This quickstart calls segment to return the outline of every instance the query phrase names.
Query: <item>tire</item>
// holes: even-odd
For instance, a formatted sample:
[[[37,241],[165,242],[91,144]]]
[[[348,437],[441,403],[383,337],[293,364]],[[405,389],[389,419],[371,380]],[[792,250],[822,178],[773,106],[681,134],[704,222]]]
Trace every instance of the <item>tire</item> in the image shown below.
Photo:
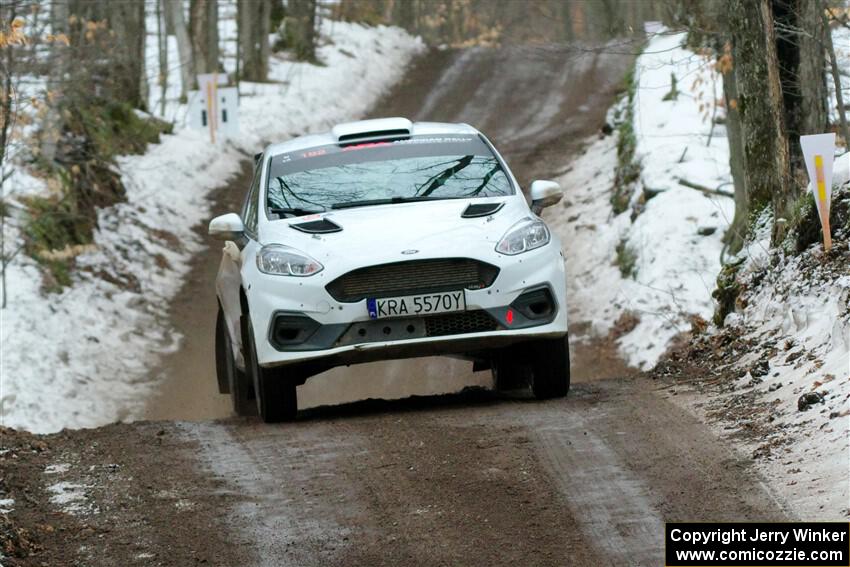
[[[254,385],[257,413],[265,423],[275,423],[294,420],[297,414],[297,387],[295,382],[286,378],[281,370],[267,369],[259,366],[256,353],[256,345],[254,333],[250,320],[246,317],[246,331],[247,342],[246,349],[248,356],[246,362]]]
[[[568,334],[561,338],[542,340],[531,344],[532,366],[532,392],[537,399],[561,398],[567,395],[570,385],[570,368]]]
[[[219,308],[216,326],[216,368],[220,393],[230,393],[233,410],[238,416],[255,415],[255,410],[253,387],[245,373],[236,366],[235,359],[233,355],[233,344],[226,327],[223,311]]]

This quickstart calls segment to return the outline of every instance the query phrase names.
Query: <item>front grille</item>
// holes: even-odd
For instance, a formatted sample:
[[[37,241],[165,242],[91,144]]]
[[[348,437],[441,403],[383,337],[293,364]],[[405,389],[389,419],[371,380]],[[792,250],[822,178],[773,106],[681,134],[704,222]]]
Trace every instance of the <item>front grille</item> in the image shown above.
[[[499,272],[498,268],[486,263],[466,258],[449,258],[400,262],[366,267],[349,272],[337,278],[326,286],[327,291],[339,302],[356,302],[368,297],[376,298],[440,292],[461,289],[479,289],[487,287],[492,284]]]
[[[424,318],[426,329],[426,336],[432,337],[480,332],[493,331],[498,329],[498,324],[486,311],[480,310],[469,311],[429,316]]]

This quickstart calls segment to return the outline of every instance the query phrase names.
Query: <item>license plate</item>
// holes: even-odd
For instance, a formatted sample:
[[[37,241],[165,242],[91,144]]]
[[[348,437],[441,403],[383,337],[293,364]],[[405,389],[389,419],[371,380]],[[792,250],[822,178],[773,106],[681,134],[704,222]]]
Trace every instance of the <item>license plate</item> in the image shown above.
[[[465,294],[463,290],[448,292],[385,298],[367,298],[367,306],[370,319],[424,315],[466,310]]]

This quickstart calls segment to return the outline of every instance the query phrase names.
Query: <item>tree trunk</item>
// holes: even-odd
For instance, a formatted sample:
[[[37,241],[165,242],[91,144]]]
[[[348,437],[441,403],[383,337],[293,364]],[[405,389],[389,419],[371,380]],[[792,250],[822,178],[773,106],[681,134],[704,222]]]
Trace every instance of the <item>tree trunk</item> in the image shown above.
[[[62,125],[62,118],[56,101],[48,105],[41,128],[40,137],[40,153],[45,163],[52,164],[56,155],[57,143],[61,133]],[[50,64],[50,72],[47,85],[48,92],[56,92],[60,87],[67,62],[67,48],[59,42],[55,42],[51,45]],[[61,33],[68,34],[69,6],[67,0],[55,0],[51,5],[51,32],[55,35]]]
[[[219,68],[218,29],[218,4],[216,0],[191,0],[190,9],[190,30],[194,67],[197,74],[217,72]]]
[[[271,9],[270,0],[238,0],[237,7],[237,13],[239,36],[239,48],[241,59],[241,78],[251,81],[266,81],[268,73],[268,61],[270,49],[268,38],[270,27],[270,13]]]
[[[829,32],[827,17],[824,9],[826,5],[818,2],[819,6],[823,12],[823,20],[826,31],[824,35],[826,48],[830,58],[831,68],[831,72],[835,87],[837,103],[837,109],[839,118],[841,135],[844,139],[846,147],[850,147],[850,128],[847,121],[840,79],[840,74],[831,34]]]
[[[156,0],[157,33],[158,47],[158,60],[159,64],[158,81],[160,89],[160,115],[164,117],[166,110],[166,102],[168,78],[168,40],[167,27],[165,17],[167,10],[163,5],[165,0]]]
[[[147,91],[144,66],[145,56],[145,0],[132,0],[120,2],[107,2],[107,17],[110,28],[120,40],[114,43],[111,56],[113,81],[113,98],[127,102],[136,108],[146,109]]]
[[[744,159],[741,118],[737,108],[738,102],[738,93],[735,73],[733,69],[723,75],[723,91],[727,112],[726,123],[727,137],[730,153],[730,169],[733,180],[735,198],[735,212],[733,220],[724,238],[730,253],[734,254],[741,250],[747,234],[749,217],[749,212]]]
[[[823,19],[817,3],[810,0],[773,0],[774,20],[778,26],[777,41],[777,52],[782,89],[787,133],[790,141],[789,149],[792,171],[802,172],[805,166],[800,146],[796,142],[800,135],[824,132],[827,125],[827,95],[825,79],[824,50],[823,46],[824,32]]]
[[[774,32],[772,7],[768,0],[727,0],[727,11],[733,38],[734,69],[738,95],[738,108],[741,119],[744,162],[744,176],[747,190],[749,209],[753,212],[771,204],[774,216],[773,243],[779,243],[784,236],[786,225],[778,220],[786,217],[791,194],[791,177],[788,144],[783,115],[783,105]]]
[[[289,4],[291,16],[289,21],[292,27],[290,34],[289,32],[290,45],[298,59],[310,61],[315,60],[315,40],[316,14],[317,4],[316,0],[290,0]]]
[[[396,0],[392,5],[392,23],[401,27],[411,33],[415,33],[415,9],[414,0]]]
[[[206,23],[205,43],[207,52],[207,60],[209,72],[216,72],[223,68],[220,62],[219,39],[219,25],[218,0],[210,0],[207,2]]]
[[[802,111],[798,134],[803,135],[817,134],[826,132],[828,125],[828,94],[825,69],[825,57],[824,41],[829,30],[825,27],[819,3],[811,0],[797,0],[797,11],[799,15],[798,26],[800,30],[799,42],[800,62],[798,73],[802,104]],[[792,147],[799,146],[792,138]]]
[[[183,0],[165,0],[170,19],[174,27],[175,35],[177,39],[180,74],[181,76],[181,93],[180,97],[181,101],[185,101],[189,90],[193,88],[195,83],[194,70],[194,66],[192,58],[192,48],[190,39],[185,22],[183,10]]]
[[[165,27],[165,31],[166,35],[176,35],[172,11],[168,9],[167,4],[170,0],[157,0],[162,4],[163,18],[164,23]]]

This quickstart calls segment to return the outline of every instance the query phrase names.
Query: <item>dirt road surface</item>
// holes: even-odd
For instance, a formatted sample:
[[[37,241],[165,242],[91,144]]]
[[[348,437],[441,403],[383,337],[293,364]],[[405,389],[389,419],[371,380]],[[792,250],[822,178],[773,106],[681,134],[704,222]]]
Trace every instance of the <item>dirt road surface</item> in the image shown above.
[[[303,414],[297,423],[271,426],[252,418],[230,418],[229,399],[216,393],[212,352],[214,309],[213,283],[220,245],[211,242],[207,253],[198,257],[185,287],[173,305],[174,322],[187,340],[157,371],[164,377],[160,395],[150,401],[146,418],[165,421],[127,424],[36,439],[20,434],[9,435],[1,461],[17,460],[3,481],[13,494],[27,492],[16,512],[42,550],[19,564],[156,565],[588,565],[662,565],[663,521],[782,520],[787,515],[752,470],[749,459],[734,452],[693,417],[668,400],[676,390],[628,371],[605,342],[573,342],[574,384],[568,399],[541,403],[520,395],[498,395],[482,389],[459,391],[466,385],[490,386],[489,374],[472,374],[469,363],[436,359],[383,363],[336,370],[312,379],[298,391]],[[504,152],[523,184],[561,172],[583,139],[597,131],[631,60],[627,56],[581,53],[553,46],[433,52],[419,60],[399,87],[374,109],[374,115],[468,122],[484,130]],[[244,175],[217,193],[217,211],[234,210],[248,185]]]

